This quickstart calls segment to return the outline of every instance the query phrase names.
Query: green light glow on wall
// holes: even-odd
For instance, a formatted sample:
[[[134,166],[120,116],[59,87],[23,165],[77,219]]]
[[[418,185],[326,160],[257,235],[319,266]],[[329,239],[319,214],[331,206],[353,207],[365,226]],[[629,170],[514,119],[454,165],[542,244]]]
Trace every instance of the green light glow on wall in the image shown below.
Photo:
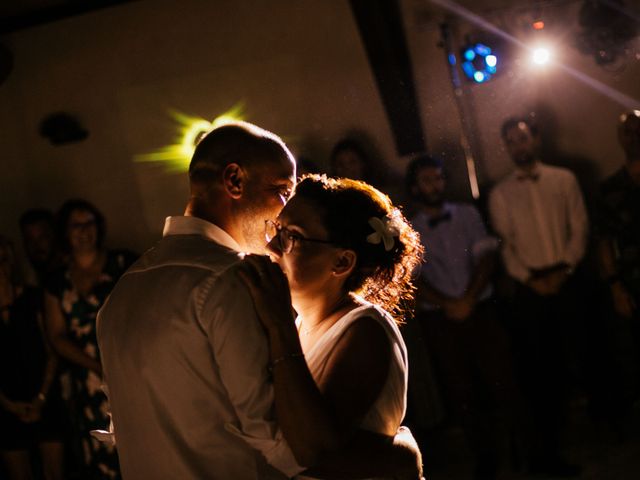
[[[134,159],[138,162],[150,162],[164,165],[168,173],[178,173],[187,171],[195,147],[200,139],[211,130],[232,121],[239,121],[244,119],[244,106],[240,103],[218,116],[212,121],[208,121],[202,118],[190,116],[177,111],[169,111],[170,115],[178,125],[178,130],[174,144],[168,145],[150,153],[135,155]]]

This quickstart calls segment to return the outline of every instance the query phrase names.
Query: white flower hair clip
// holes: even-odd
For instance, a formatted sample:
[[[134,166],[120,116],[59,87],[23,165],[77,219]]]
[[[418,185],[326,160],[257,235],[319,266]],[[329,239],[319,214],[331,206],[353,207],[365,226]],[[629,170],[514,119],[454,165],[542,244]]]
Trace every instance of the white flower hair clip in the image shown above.
[[[376,217],[371,217],[368,221],[369,225],[374,229],[374,232],[367,236],[367,242],[373,244],[378,244],[383,243],[385,251],[389,251],[394,247],[395,241],[394,237],[398,237],[400,234],[400,230],[392,217],[391,219],[388,215],[382,218]]]

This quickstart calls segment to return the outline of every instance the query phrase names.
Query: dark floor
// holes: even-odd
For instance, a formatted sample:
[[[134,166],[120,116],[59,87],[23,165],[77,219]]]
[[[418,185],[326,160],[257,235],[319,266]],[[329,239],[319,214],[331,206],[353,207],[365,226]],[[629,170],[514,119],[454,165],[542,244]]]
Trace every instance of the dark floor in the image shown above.
[[[640,403],[636,404],[632,416],[624,427],[624,435],[617,434],[608,426],[595,424],[587,415],[585,402],[577,402],[572,406],[570,419],[564,434],[564,455],[570,463],[583,467],[581,475],[573,478],[581,480],[640,480]],[[458,428],[449,428],[430,436],[431,445],[421,445],[425,459],[425,474],[429,480],[471,480],[473,464],[471,455],[466,445],[462,431]],[[554,480],[558,477],[531,475],[520,472],[510,459],[506,458],[501,467],[498,480]],[[505,457],[510,457],[507,451]]]
[[[582,466],[582,474],[574,479],[579,480],[640,480],[640,402],[637,402],[632,415],[624,426],[624,437],[606,425],[594,423],[587,414],[586,401],[573,401],[569,423],[564,434],[564,456],[570,463]],[[429,433],[421,442],[425,468],[425,474],[428,480],[472,480],[473,461],[461,428],[450,427]],[[511,455],[511,449],[504,444],[503,453],[503,460],[497,480],[560,480],[556,477],[538,475],[534,476],[521,472]],[[6,478],[0,470],[0,480]]]

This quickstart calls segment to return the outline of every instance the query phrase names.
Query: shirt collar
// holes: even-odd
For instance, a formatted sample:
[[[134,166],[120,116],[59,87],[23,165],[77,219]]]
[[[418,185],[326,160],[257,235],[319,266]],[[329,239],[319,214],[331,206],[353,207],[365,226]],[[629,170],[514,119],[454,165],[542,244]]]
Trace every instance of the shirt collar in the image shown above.
[[[537,160],[535,164],[531,171],[526,170],[516,167],[514,174],[515,178],[519,180],[524,179],[530,179],[535,180],[539,179],[543,172],[544,168],[543,164]]]
[[[191,216],[171,216],[166,218],[163,232],[163,236],[174,235],[200,235],[206,238],[231,249],[239,252],[243,250],[238,243],[226,232],[215,224],[209,222],[199,218]]]
[[[452,216],[455,210],[455,204],[448,202],[445,201],[442,206],[442,208],[440,214],[434,217],[448,216]],[[423,210],[421,210],[421,213],[425,216],[427,220],[431,220],[433,217],[427,213]]]

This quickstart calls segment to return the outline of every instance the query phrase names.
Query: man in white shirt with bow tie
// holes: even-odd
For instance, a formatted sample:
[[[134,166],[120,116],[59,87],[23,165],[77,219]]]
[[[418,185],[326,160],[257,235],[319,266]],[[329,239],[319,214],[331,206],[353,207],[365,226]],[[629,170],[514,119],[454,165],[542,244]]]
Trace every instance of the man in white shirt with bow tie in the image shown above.
[[[544,164],[536,158],[538,139],[536,129],[524,120],[510,119],[503,125],[502,134],[505,145],[516,167],[515,171],[495,187],[490,198],[490,209],[493,225],[503,242],[503,258],[507,271],[512,278],[528,286],[540,295],[548,295],[557,293],[572,271],[583,258],[587,242],[588,221],[583,199],[578,183],[573,173],[564,168]]]
[[[587,243],[588,221],[583,199],[576,177],[567,169],[542,163],[537,157],[539,141],[536,128],[528,119],[511,118],[504,122],[501,132],[505,146],[515,166],[515,171],[497,184],[490,196],[489,207],[494,229],[502,241],[502,258],[507,274],[515,281],[514,308],[512,322],[513,339],[522,390],[529,402],[536,433],[530,462],[531,470],[561,476],[574,476],[579,470],[560,459],[558,452],[558,435],[562,422],[563,386],[566,382],[565,340],[571,333],[571,318],[577,290],[574,280],[574,271],[584,256]]]

